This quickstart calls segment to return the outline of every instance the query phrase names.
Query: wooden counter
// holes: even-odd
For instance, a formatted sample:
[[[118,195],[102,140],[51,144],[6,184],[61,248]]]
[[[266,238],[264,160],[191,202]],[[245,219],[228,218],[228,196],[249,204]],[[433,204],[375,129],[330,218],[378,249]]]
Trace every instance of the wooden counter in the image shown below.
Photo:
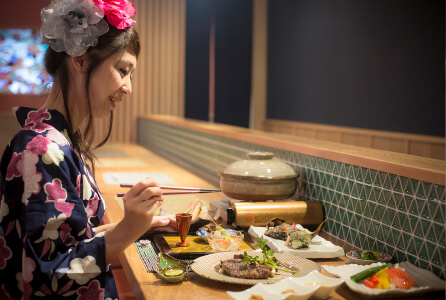
[[[97,151],[99,162],[96,168],[96,178],[107,205],[107,209],[104,219],[104,223],[111,223],[118,222],[122,219],[124,214],[120,204],[115,198],[116,193],[124,191],[119,186],[106,184],[102,175],[106,172],[161,172],[166,174],[179,186],[186,186],[206,188],[216,188],[202,179],[177,166],[163,158],[137,145],[108,145]],[[240,291],[245,290],[251,286],[227,284],[203,278],[192,272],[187,273],[187,279],[178,284],[169,284],[162,280],[154,273],[147,272],[135,246],[131,244],[119,257],[129,282],[137,299],[220,299],[232,299],[225,291]],[[222,199],[222,193],[213,193],[211,194],[179,195],[165,196],[164,207],[169,211],[183,211],[189,202],[199,199],[205,204]],[[344,285],[334,291],[329,299],[357,299],[362,296],[351,291]],[[347,261],[346,257],[340,258],[314,260],[320,265],[344,265]],[[124,153],[128,156],[113,156],[113,153]],[[432,298],[442,299],[442,294]],[[418,299],[427,299],[425,296]],[[321,272],[326,275],[325,271]]]

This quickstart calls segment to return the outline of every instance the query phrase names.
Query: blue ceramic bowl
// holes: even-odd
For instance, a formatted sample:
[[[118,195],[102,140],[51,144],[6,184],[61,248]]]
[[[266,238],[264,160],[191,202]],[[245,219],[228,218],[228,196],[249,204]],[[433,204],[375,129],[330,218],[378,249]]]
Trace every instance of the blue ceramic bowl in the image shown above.
[[[208,243],[207,234],[207,233],[204,229],[200,229],[196,231],[196,234],[202,238],[202,240]],[[230,234],[237,234],[237,230],[225,228],[223,229],[228,232]]]

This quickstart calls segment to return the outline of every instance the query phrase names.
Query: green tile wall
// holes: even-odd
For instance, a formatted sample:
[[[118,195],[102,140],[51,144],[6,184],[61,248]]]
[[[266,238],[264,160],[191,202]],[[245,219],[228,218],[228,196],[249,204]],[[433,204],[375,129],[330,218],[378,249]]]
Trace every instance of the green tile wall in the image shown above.
[[[295,199],[316,200],[321,201],[328,219],[324,230],[337,237],[359,248],[386,252],[394,255],[397,261],[409,261],[415,265],[430,270],[444,280],[446,271],[445,214],[445,186],[434,184],[375,170],[347,164],[317,157],[233,139],[159,123],[145,119],[138,119],[138,138],[141,145],[162,154],[175,157],[187,163],[195,169],[206,174],[218,183],[219,177],[217,171],[224,168],[234,161],[246,158],[246,153],[250,151],[269,151],[275,153],[275,158],[284,161],[293,167],[299,175],[299,179],[302,190],[294,196]]]

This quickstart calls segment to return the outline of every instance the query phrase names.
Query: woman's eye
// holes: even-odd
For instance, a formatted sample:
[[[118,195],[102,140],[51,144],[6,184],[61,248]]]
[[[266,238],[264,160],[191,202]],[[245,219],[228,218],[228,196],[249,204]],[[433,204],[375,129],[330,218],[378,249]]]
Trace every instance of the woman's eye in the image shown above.
[[[120,69],[120,71],[125,77],[128,73],[126,70],[122,69]]]

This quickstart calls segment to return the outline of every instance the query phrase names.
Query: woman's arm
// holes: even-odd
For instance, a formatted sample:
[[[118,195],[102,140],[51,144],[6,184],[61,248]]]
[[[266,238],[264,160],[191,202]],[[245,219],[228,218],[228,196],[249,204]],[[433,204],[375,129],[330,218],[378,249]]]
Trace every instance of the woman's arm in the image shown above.
[[[105,233],[106,257],[106,262],[109,263],[113,260],[132,243],[147,231],[150,227],[156,210],[162,205],[163,199],[161,190],[152,179],[148,178],[136,184],[127,192],[123,198],[124,206],[124,218],[114,226],[111,226]]]

